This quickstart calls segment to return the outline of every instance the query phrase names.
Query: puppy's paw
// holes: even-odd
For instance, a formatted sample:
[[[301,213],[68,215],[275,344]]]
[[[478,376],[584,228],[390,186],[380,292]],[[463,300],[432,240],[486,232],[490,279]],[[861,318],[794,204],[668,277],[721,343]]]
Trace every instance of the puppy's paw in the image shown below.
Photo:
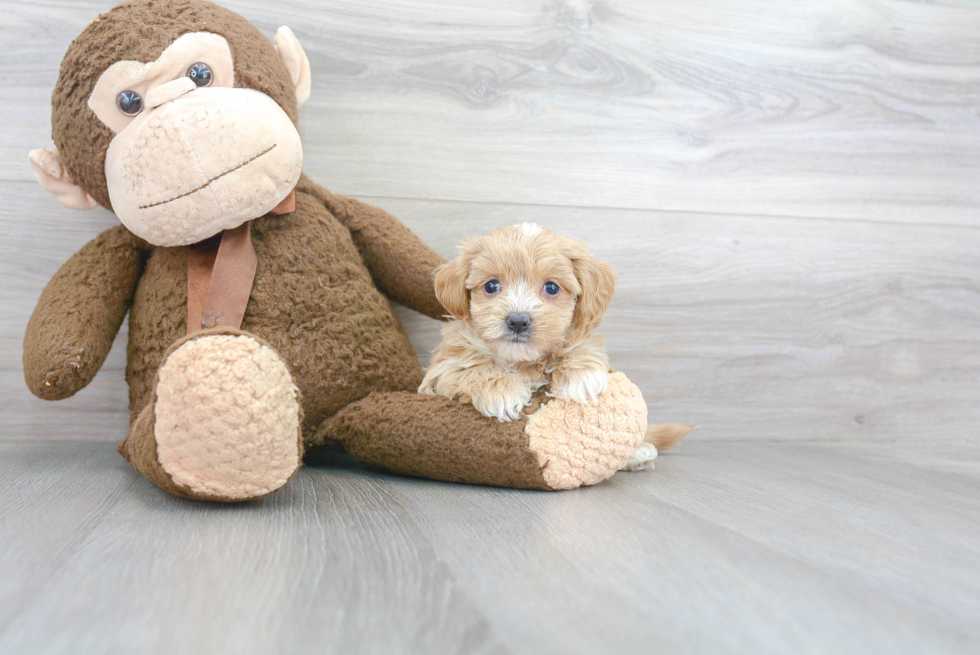
[[[622,471],[640,471],[654,468],[653,461],[657,458],[658,453],[655,447],[651,444],[644,443],[640,445],[636,452],[620,469]]]
[[[550,395],[560,399],[571,400],[583,404],[596,401],[599,395],[605,391],[609,383],[609,374],[607,370],[592,368],[583,370],[561,371],[555,371],[552,375],[552,382],[550,386]]]
[[[469,389],[470,400],[474,407],[484,415],[490,417],[495,417],[502,422],[507,422],[518,419],[521,415],[523,409],[530,401],[532,394],[530,386],[520,377],[513,375],[503,375],[486,379],[476,388]]]
[[[427,395],[436,395],[435,386],[437,379],[435,376],[426,375],[417,391],[418,394]]]

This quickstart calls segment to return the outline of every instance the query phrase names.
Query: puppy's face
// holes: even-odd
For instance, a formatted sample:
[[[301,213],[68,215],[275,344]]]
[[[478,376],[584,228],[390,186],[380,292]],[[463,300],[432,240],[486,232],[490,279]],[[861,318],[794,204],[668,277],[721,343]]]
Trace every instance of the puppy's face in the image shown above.
[[[438,298],[454,318],[468,321],[498,358],[513,362],[535,362],[568,340],[587,335],[600,323],[614,293],[614,276],[608,265],[592,258],[584,245],[536,225],[526,223],[519,226],[508,226],[464,243],[459,257],[437,270],[435,285]]]

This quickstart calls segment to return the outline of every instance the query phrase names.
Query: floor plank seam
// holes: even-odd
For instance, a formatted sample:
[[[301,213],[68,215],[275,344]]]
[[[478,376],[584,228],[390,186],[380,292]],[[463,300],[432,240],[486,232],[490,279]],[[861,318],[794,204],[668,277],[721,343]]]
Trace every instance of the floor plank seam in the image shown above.
[[[848,217],[732,212],[712,210],[619,206],[587,205],[566,205],[550,203],[541,203],[483,200],[467,200],[440,198],[423,198],[404,196],[361,195],[351,193],[346,195],[368,201],[381,201],[388,200],[471,204],[514,207],[569,209],[580,209],[604,211],[642,212],[672,214],[690,214],[752,219],[784,219],[818,221],[850,222],[871,225],[925,225],[946,228],[980,229],[980,217],[974,225],[959,223],[948,223],[927,221],[871,219]],[[976,212],[980,216],[980,204]]]
[[[687,214],[750,219],[760,219],[846,222],[866,225],[925,226],[940,228],[959,228],[969,230],[980,230],[980,217],[976,224],[953,223],[918,220],[902,220],[870,219],[842,216],[827,216],[734,212],[712,210],[647,207],[595,205],[583,204],[564,204],[444,198],[361,194],[332,189],[334,191],[359,200],[375,202],[389,200],[411,202],[423,202],[454,203],[503,207],[519,207],[565,209],[577,209],[603,211],[641,212],[671,214]],[[36,185],[35,181],[0,177],[0,183],[21,183],[27,185]],[[980,216],[980,204],[975,209]]]

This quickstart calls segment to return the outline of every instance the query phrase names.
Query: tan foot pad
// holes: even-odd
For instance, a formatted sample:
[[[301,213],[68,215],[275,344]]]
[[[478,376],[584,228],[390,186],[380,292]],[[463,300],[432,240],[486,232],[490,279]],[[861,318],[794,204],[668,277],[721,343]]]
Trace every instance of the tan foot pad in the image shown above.
[[[570,401],[553,399],[529,417],[525,430],[529,440],[529,448],[536,454],[545,482],[553,489],[572,489],[580,486],[597,484],[611,476],[628,462],[643,441],[647,428],[647,408],[639,389],[619,371],[611,375],[607,390],[599,396],[598,402],[585,405]]]
[[[215,335],[190,340],[173,352],[160,369],[156,395],[154,435],[160,464],[176,483],[202,495],[229,500],[240,500],[261,497],[283,486],[300,466],[300,413],[296,389],[286,366],[272,349],[247,336]]]

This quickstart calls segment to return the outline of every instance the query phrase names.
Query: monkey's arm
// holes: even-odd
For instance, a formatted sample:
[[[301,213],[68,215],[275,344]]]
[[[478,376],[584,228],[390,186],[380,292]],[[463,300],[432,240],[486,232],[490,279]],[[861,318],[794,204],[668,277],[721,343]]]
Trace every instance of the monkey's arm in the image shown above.
[[[403,224],[385,211],[346,197],[334,194],[314,183],[304,173],[297,188],[318,198],[335,217],[349,230],[358,249],[378,288],[390,299],[433,318],[443,318],[447,312],[436,298],[432,276],[434,269],[446,261],[423,242]]]
[[[102,365],[132,301],[138,281],[143,269],[145,244],[120,225],[105,231],[87,244],[67,261],[50,280],[43,291],[28,324],[24,342],[23,360],[25,379],[30,390],[41,399],[56,400],[70,397],[90,382]]]

